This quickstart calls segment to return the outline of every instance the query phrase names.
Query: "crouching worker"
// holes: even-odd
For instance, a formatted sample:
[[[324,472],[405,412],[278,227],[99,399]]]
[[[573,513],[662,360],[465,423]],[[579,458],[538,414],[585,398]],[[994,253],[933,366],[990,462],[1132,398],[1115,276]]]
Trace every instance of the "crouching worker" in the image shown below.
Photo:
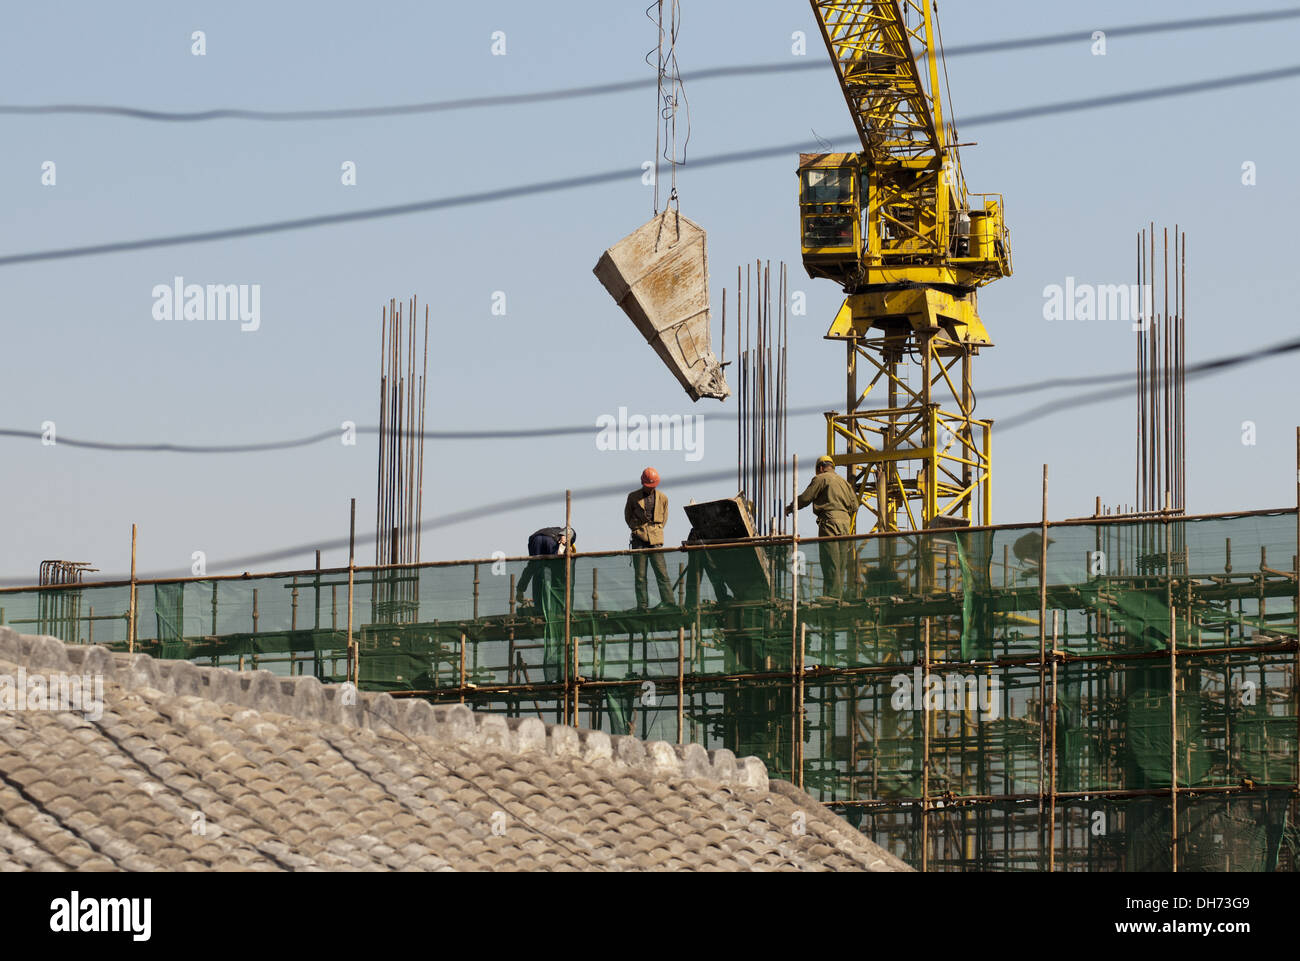
[[[531,583],[533,601],[544,619],[544,639],[543,670],[546,683],[554,683],[564,679],[566,663],[564,644],[565,576],[564,553],[576,553],[576,534],[571,528],[549,527],[533,532],[528,541],[529,559],[516,586],[516,600],[521,604],[526,603],[526,591]]]

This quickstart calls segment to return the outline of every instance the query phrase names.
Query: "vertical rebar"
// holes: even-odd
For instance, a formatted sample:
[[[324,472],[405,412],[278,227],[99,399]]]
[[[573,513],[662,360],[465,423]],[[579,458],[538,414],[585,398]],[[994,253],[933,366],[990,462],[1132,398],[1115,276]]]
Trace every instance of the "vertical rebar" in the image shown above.
[[[421,560],[423,475],[424,459],[425,419],[427,400],[427,378],[429,309],[426,303],[423,352],[423,364],[420,382],[418,459],[419,468],[417,482],[418,486],[414,521],[415,527],[415,547],[413,560],[418,564]],[[415,586],[418,587],[418,579]]]
[[[748,390],[747,352],[741,350],[740,354],[738,374],[739,390],[737,428],[737,493],[747,492],[748,475],[746,435],[747,428]]]
[[[1138,239],[1138,452],[1136,450],[1134,495],[1141,504],[1141,494],[1147,473],[1147,450],[1145,432],[1147,425],[1147,387],[1144,380],[1144,336],[1143,327],[1147,322],[1147,302],[1143,280],[1143,236],[1139,232]]]
[[[376,501],[376,547],[375,562],[377,566],[382,563],[383,553],[382,533],[385,526],[382,514],[385,460],[386,418],[387,406],[386,401],[387,383],[385,357],[385,342],[387,334],[388,308],[381,308],[380,367],[379,387],[380,397],[379,411]],[[377,580],[372,580],[372,604],[378,599],[375,593]]]

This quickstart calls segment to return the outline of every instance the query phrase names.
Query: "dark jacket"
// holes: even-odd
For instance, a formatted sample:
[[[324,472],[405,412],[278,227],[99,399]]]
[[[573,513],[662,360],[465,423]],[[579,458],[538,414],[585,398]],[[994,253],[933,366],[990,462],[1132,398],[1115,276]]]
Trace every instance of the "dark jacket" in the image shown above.
[[[538,530],[531,535],[528,542],[528,552],[531,559],[525,566],[516,588],[516,596],[523,597],[530,582],[534,584],[536,594],[543,570],[548,558],[554,558],[560,551],[559,541],[565,529],[561,527],[549,527]],[[570,549],[576,540],[576,533],[570,529],[569,534]]]

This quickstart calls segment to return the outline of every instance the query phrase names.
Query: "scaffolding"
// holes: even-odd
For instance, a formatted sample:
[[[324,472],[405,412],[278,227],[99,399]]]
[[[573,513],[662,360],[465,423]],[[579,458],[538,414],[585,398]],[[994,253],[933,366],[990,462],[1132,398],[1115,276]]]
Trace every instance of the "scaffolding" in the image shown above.
[[[358,675],[362,688],[653,739],[693,742],[761,757],[772,775],[798,783],[874,840],[925,870],[1296,870],[1299,834],[1296,511],[1282,510],[1198,517],[1163,514],[1096,517],[1064,522],[814,539],[790,537],[664,550],[669,569],[676,572],[677,609],[636,610],[635,577],[627,551],[543,559],[568,569],[569,598],[550,617],[517,599],[516,585],[528,558],[356,568],[356,587],[406,580],[419,604],[412,622],[358,622]],[[330,684],[348,679],[347,568],[270,574],[0,590],[0,621],[22,630],[41,629],[54,592],[76,590],[84,612],[66,636],[127,650],[129,624],[136,624],[134,650],[216,666],[313,675]],[[820,557],[837,550],[849,575],[843,603],[821,602]]]

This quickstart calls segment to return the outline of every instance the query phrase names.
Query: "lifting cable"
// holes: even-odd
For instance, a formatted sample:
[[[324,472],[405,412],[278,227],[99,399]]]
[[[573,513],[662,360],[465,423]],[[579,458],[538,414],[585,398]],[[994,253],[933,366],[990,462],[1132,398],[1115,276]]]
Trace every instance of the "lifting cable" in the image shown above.
[[[659,176],[661,159],[667,160],[671,168],[670,183],[671,187],[665,208],[670,204],[676,212],[678,208],[677,167],[686,163],[686,150],[691,134],[689,104],[677,61],[675,47],[681,24],[680,0],[657,0],[646,9],[646,16],[657,24],[658,36],[657,47],[646,53],[645,60],[648,65],[652,54],[657,56],[657,75],[653,212],[657,216],[660,210]],[[679,103],[685,110],[685,138],[682,142],[679,160],[677,141],[677,114]],[[664,13],[665,1],[669,7],[669,22],[667,32],[664,26]]]

